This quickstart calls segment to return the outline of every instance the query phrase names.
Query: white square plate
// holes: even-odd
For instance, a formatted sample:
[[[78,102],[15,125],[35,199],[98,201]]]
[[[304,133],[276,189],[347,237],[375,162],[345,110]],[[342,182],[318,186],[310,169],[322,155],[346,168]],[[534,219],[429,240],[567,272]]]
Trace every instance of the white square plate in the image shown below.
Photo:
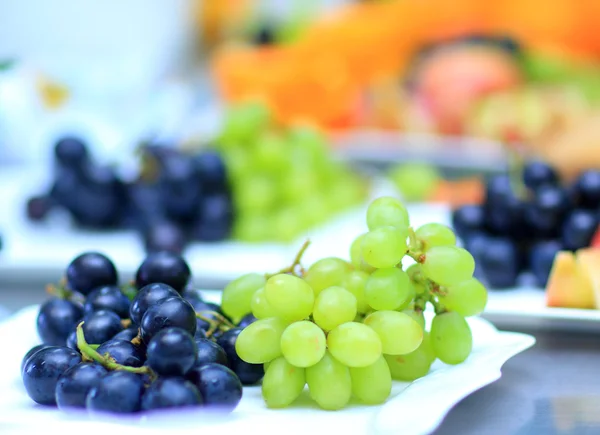
[[[469,323],[473,332],[474,343],[472,355],[461,365],[449,366],[437,361],[428,375],[412,383],[395,382],[391,397],[381,406],[366,406],[355,403],[340,411],[333,412],[320,410],[305,397],[301,397],[295,405],[283,410],[271,410],[266,408],[261,398],[260,387],[245,387],[242,401],[233,413],[224,417],[211,416],[201,409],[197,411],[171,413],[149,417],[99,419],[85,415],[74,415],[35,405],[27,396],[21,382],[20,373],[21,358],[29,348],[38,343],[35,324],[38,306],[31,306],[20,311],[0,324],[0,342],[3,350],[0,364],[0,433],[7,435],[22,433],[37,433],[41,427],[46,432],[55,430],[59,433],[87,433],[93,427],[95,433],[126,433],[130,435],[159,432],[177,435],[205,433],[201,429],[215,429],[222,433],[269,434],[294,433],[330,434],[334,433],[355,434],[427,434],[435,429],[454,405],[469,394],[500,378],[502,365],[510,358],[535,344],[534,336],[500,331],[481,318],[470,318]],[[218,292],[205,292],[206,300],[218,300]]]

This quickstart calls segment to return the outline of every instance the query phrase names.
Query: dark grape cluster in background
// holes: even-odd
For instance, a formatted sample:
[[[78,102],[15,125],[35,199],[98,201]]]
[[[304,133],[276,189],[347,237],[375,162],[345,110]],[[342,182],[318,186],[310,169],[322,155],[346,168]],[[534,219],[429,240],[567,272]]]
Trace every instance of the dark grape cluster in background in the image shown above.
[[[138,231],[148,252],[164,250],[181,253],[190,241],[220,241],[230,236],[233,220],[233,210],[230,189],[225,165],[219,153],[208,150],[192,154],[187,154],[168,146],[148,145],[141,147],[142,170],[133,181],[123,180],[114,168],[93,161],[86,145],[80,139],[67,137],[59,140],[54,149],[54,175],[51,187],[46,193],[30,198],[27,203],[27,217],[33,221],[42,221],[54,207],[66,210],[79,227],[97,230],[120,229],[133,229]]]
[[[583,171],[573,183],[563,183],[554,168],[538,160],[526,163],[520,180],[513,180],[506,174],[492,176],[487,182],[484,202],[480,205],[466,205],[454,210],[452,218],[454,229],[476,259],[478,275],[491,287],[499,289],[514,287],[523,272],[530,272],[539,287],[546,285],[556,253],[561,250],[573,251],[589,246],[600,222],[600,170]]]
[[[52,287],[53,296],[41,305],[37,318],[37,331],[42,343],[32,348],[22,359],[21,371],[23,383],[29,397],[36,403],[65,410],[86,409],[91,412],[132,413],[168,408],[199,407],[220,412],[231,412],[241,400],[244,385],[251,385],[260,381],[264,374],[263,365],[249,364],[239,358],[235,350],[236,340],[243,327],[257,319],[246,317],[236,326],[224,315],[219,305],[203,301],[201,293],[189,287],[191,272],[184,258],[175,253],[163,252],[149,254],[137,271],[135,282],[119,286],[117,269],[109,258],[98,252],[86,252],[74,259],[66,269],[62,287]]]

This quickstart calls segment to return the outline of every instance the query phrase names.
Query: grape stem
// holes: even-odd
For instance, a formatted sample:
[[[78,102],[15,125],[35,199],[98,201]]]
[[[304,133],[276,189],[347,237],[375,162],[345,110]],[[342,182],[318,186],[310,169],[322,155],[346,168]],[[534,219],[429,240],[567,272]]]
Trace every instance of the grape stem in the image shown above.
[[[301,267],[301,261],[304,254],[308,248],[311,242],[308,238],[303,244],[298,252],[295,257],[293,263],[289,266],[273,274],[267,274],[266,277],[268,279],[273,276],[280,274],[287,274],[287,273],[296,275],[301,277],[306,271]],[[300,267],[299,271],[295,270]]]
[[[446,312],[447,311],[443,305],[438,301],[434,298],[432,296],[429,301],[432,305],[434,307],[435,313],[436,315],[440,315]]]
[[[48,284],[45,289],[48,294],[60,299],[62,299],[83,304],[85,302],[85,298],[81,295],[76,292],[67,289],[66,282],[63,278],[58,285]]]
[[[151,379],[156,379],[157,375],[153,372],[151,368],[147,366],[139,367],[133,367],[122,365],[117,363],[107,354],[103,356],[98,353],[94,346],[87,343],[82,329],[84,322],[82,321],[77,327],[76,333],[77,339],[77,346],[85,360],[98,362],[98,363],[108,370],[121,370],[133,373],[149,375]]]
[[[207,311],[202,311],[196,312],[196,318],[197,318],[206,322],[210,325],[209,329],[207,332],[207,337],[212,336],[217,329],[221,329],[222,331],[226,331],[236,326],[218,312],[212,311]],[[211,315],[217,318],[217,320],[211,319],[205,315]]]
[[[135,287],[135,283],[132,281],[127,284],[126,284],[121,287],[121,291],[131,302],[134,299],[137,293],[137,288]]]
[[[124,328],[127,328],[131,326],[131,319],[123,319],[122,318],[121,323]]]

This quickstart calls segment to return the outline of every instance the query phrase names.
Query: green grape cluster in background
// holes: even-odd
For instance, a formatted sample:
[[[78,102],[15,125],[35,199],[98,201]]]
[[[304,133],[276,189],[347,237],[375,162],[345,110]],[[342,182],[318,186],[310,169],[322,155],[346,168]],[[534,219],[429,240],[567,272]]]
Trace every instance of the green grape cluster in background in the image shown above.
[[[267,107],[257,102],[247,102],[230,107],[225,117],[223,129],[217,141],[217,147],[225,159],[232,187],[235,211],[234,237],[239,240],[251,242],[274,241],[293,241],[308,229],[323,223],[333,215],[363,202],[368,192],[367,182],[348,167],[330,157],[328,141],[322,131],[310,125],[300,124],[285,128],[277,125]]]
[[[345,407],[353,397],[365,404],[381,404],[390,396],[393,380],[410,381],[425,376],[436,358],[447,364],[459,364],[466,360],[472,349],[472,333],[465,318],[483,312],[487,302],[487,290],[473,275],[475,264],[470,253],[456,245],[456,237],[449,227],[431,222],[414,230],[410,225],[408,212],[400,201],[392,197],[380,197],[369,205],[366,218],[368,231],[358,236],[350,247],[350,261],[333,257],[320,259],[305,270],[301,265],[301,256],[308,242],[290,267],[271,275],[247,274],[233,281],[223,290],[222,310],[235,321],[251,312],[258,320],[241,331],[236,343],[236,350],[240,358],[248,363],[265,365],[262,393],[267,407],[280,408],[293,404],[308,384],[309,396],[323,409],[336,410]],[[435,314],[428,329],[423,312],[431,304]],[[412,264],[405,268],[402,262],[407,256]]]

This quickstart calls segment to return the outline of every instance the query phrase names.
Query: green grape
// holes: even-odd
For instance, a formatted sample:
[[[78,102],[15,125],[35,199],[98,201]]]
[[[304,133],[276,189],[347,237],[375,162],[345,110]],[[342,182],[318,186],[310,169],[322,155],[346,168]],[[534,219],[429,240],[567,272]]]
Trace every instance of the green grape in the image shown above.
[[[436,246],[454,246],[456,243],[456,236],[450,227],[437,223],[429,223],[418,228],[415,233],[418,240],[420,240],[423,244],[423,248],[425,251]]]
[[[469,279],[473,276],[475,265],[474,259],[470,253],[464,249],[454,246],[438,246],[428,250],[425,255],[425,260],[422,264],[422,271],[427,278],[442,286],[450,286]]]
[[[337,327],[328,333],[327,340],[327,346],[332,355],[339,361],[345,365],[351,367],[364,367],[374,363],[382,353],[382,343],[377,334],[374,330],[363,324],[355,322],[348,322]]]
[[[274,317],[276,317],[276,311],[274,310],[266,299],[264,287],[262,287],[255,292],[252,297],[251,302],[251,310],[253,315],[258,319],[264,319]]]
[[[334,286],[325,289],[318,294],[315,301],[313,312],[313,318],[315,323],[325,331],[329,331],[344,323],[353,321],[357,313],[357,299],[353,294],[344,288],[338,286]]]
[[[375,268],[367,264],[364,260],[362,256],[362,242],[365,234],[362,234],[355,239],[351,245],[350,252],[350,257],[352,265],[357,269],[361,269],[369,273],[376,269]]]
[[[425,328],[425,318],[423,312],[419,310],[420,311],[415,311],[414,308],[407,308],[399,311],[409,316],[419,324],[424,331]]]
[[[308,367],[312,366],[320,361],[324,354],[326,349],[326,338],[324,332],[316,325],[309,321],[299,321],[288,326],[281,337],[281,347],[283,355],[289,363],[297,367]]]
[[[295,203],[309,197],[319,190],[319,182],[317,176],[314,171],[310,169],[304,170],[295,167],[280,181],[280,190],[284,201],[291,203]]]
[[[271,116],[268,107],[264,104],[258,101],[248,101],[228,108],[225,118],[222,132],[223,140],[230,142],[244,142],[255,137],[260,132],[266,128],[270,121]]]
[[[243,361],[253,364],[261,364],[273,360],[282,354],[280,342],[282,335],[288,324],[285,320],[276,317],[258,320],[244,328],[240,333],[236,341],[235,346],[236,352]]]
[[[260,137],[255,144],[253,158],[257,169],[265,171],[271,174],[278,174],[286,171],[288,162],[287,149],[287,145],[283,138],[274,133],[268,133]]]
[[[383,354],[398,355],[408,354],[418,348],[422,341],[423,337],[423,328],[410,316],[404,313],[396,311],[377,311],[365,317],[364,324],[375,330],[381,341]]]
[[[253,175],[248,177],[241,183],[237,186],[235,195],[236,209],[246,213],[260,214],[272,208],[277,202],[279,193],[277,183],[269,177],[264,175]]]
[[[466,360],[472,349],[472,334],[469,326],[464,317],[455,312],[447,312],[435,316],[432,322],[430,333],[433,349],[437,357],[446,364],[459,364]]]
[[[312,312],[315,298],[313,290],[307,282],[300,278],[293,275],[283,274],[278,274],[269,278],[265,285],[265,295],[269,304],[277,314],[277,316],[293,321],[302,320],[309,317]]]
[[[337,410],[342,408],[349,402],[352,392],[352,386],[349,368],[332,356],[331,352],[326,352],[322,359],[315,365],[305,369],[306,375],[306,381],[308,385],[310,396],[322,409],[331,410]]]
[[[437,169],[431,165],[411,163],[411,164],[400,165],[394,168],[390,171],[389,176],[403,196],[408,201],[424,201],[433,193],[440,179],[440,175]]]
[[[446,288],[446,295],[438,297],[440,301],[448,311],[454,311],[465,317],[476,315],[484,311],[487,301],[487,291],[481,282],[475,278],[471,278]]]
[[[425,333],[421,344],[417,349],[410,353],[405,355],[383,355],[386,361],[390,370],[393,379],[403,381],[413,381],[426,375],[429,371],[436,358],[432,346],[429,333]]]
[[[366,301],[365,292],[365,287],[370,274],[360,270],[356,270],[348,273],[342,282],[341,286],[354,295],[356,299],[357,309],[357,313],[365,313],[370,309]]]
[[[252,299],[256,291],[264,286],[266,281],[263,275],[255,273],[252,273],[243,275],[229,283],[224,289],[222,294],[221,307],[224,313],[230,317],[237,324],[241,318],[252,311],[251,306]]]
[[[261,215],[251,215],[240,213],[237,217],[233,231],[234,237],[239,240],[246,242],[261,242],[270,238],[272,225],[270,220]]]
[[[362,256],[365,262],[371,266],[377,268],[383,268],[394,267],[399,264],[406,253],[408,247],[407,242],[408,232],[392,227],[380,227],[366,233],[362,239],[361,250]]]
[[[308,284],[312,287],[316,295],[326,288],[340,285],[351,269],[350,265],[345,261],[336,257],[328,257],[319,260],[309,267],[304,278]]]
[[[364,403],[372,405],[384,403],[390,394],[392,386],[392,379],[389,367],[382,354],[372,365],[364,367],[356,367],[350,368],[350,373],[352,384],[352,392],[354,396]]]
[[[227,170],[227,175],[234,183],[239,180],[243,179],[252,172],[250,154],[244,147],[236,145],[228,148],[225,151],[223,155]]]
[[[363,201],[365,195],[363,193],[364,189],[360,179],[354,177],[342,180],[340,179],[326,183],[329,187],[328,192],[329,190],[328,198],[330,198],[332,209],[337,211],[341,211],[358,204]]]
[[[262,383],[262,396],[268,408],[283,408],[289,406],[299,397],[303,390],[306,382],[305,371],[303,368],[296,367],[291,364],[283,357],[279,357],[269,363],[268,368],[265,369],[265,374]]]
[[[300,213],[300,219],[310,228],[325,222],[331,214],[331,208],[326,198],[322,195],[314,192],[313,194],[304,199],[296,205]]]
[[[377,270],[371,274],[366,283],[364,292],[366,301],[370,307],[376,310],[394,310],[404,306],[409,303],[413,290],[408,275],[403,271],[397,268],[388,268]]]
[[[293,208],[287,207],[280,210],[274,215],[273,220],[272,234],[278,241],[289,242],[296,240],[301,233],[305,226],[298,212]]]
[[[311,155],[321,156],[325,157],[328,151],[328,147],[326,138],[322,131],[314,125],[305,124],[292,125],[289,131],[289,138],[293,144],[301,148]]]
[[[382,227],[392,226],[404,232],[408,230],[409,224],[409,217],[408,212],[404,205],[398,199],[388,196],[383,196],[371,202],[367,210],[367,225],[370,231]]]

